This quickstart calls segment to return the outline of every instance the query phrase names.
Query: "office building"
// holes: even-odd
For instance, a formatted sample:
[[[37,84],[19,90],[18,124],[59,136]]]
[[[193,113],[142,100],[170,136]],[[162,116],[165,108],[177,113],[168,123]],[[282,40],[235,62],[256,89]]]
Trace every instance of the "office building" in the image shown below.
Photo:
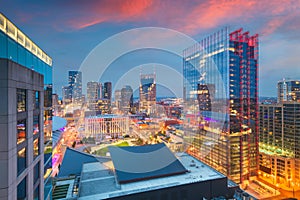
[[[70,95],[73,103],[74,102],[81,102],[82,98],[82,72],[78,71],[69,71],[68,84],[70,91],[71,94]]]
[[[142,112],[149,114],[150,112],[151,107],[155,106],[156,102],[156,82],[155,84],[156,75],[154,74],[141,74],[140,77],[140,82],[139,95],[140,100],[139,105],[139,111]]]
[[[280,81],[279,81],[277,86],[278,94],[278,99],[277,97],[278,102],[284,102],[289,101],[300,102],[300,80],[292,80],[284,79]]]
[[[0,13],[0,64],[1,72],[0,76],[1,82],[0,88],[1,92],[1,101],[0,112],[1,120],[0,125],[1,129],[0,152],[0,199],[51,199],[52,182],[51,175],[52,139],[51,112],[51,106],[52,86],[52,60],[49,56],[10,21],[6,17]],[[50,151],[44,152],[45,151],[50,145]]]
[[[112,83],[110,82],[105,82],[103,86],[103,98],[105,99],[107,99],[111,100],[112,94]]]
[[[69,86],[63,86],[62,89],[62,98],[63,104],[68,104],[72,102],[71,90],[70,90]]]
[[[125,113],[127,114],[132,111],[133,105],[133,91],[131,87],[132,86],[127,85],[121,89],[121,110]]]
[[[115,90],[114,95],[114,99],[115,105],[119,110],[121,107],[121,90]]]
[[[103,91],[99,88],[101,87],[100,83],[93,81],[92,82],[88,82],[87,85],[87,100],[88,106],[90,110],[95,110],[96,108],[97,101],[101,98],[100,92]]]
[[[258,35],[251,35],[241,29],[231,32],[226,27],[205,38],[198,43],[183,51],[184,99],[184,106],[185,120],[184,127],[187,140],[186,143],[187,152],[224,174],[237,183],[241,183],[253,176],[257,176],[258,156],[258,46]]]
[[[299,145],[300,137],[300,102],[289,102],[285,101],[281,103],[268,105],[262,104],[260,106],[259,113],[259,152],[260,150],[259,159],[259,172],[261,176],[267,179],[271,183],[275,185],[283,185],[290,188],[300,189],[300,143]]]

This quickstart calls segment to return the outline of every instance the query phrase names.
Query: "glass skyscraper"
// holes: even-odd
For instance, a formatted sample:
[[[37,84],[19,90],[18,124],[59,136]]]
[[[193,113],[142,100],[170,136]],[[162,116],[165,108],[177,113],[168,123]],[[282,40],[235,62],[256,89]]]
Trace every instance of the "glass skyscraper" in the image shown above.
[[[144,112],[149,114],[151,106],[155,105],[156,103],[156,85],[155,81],[156,75],[154,74],[141,74],[140,77],[139,97],[140,98],[139,109],[140,112]]]
[[[0,54],[1,82],[0,87],[3,103],[0,109],[1,123],[0,121],[1,130],[0,151],[1,155],[0,162],[0,175],[1,179],[0,184],[0,199],[51,199],[50,194],[52,187],[51,177],[52,167],[52,76],[52,59],[27,36],[3,15],[0,12]]]
[[[82,99],[82,72],[78,71],[69,71],[68,85],[71,93],[71,95],[70,95],[73,102],[80,102]]]
[[[299,102],[300,102],[300,80],[289,80],[284,79],[280,81],[279,81],[277,86],[278,92],[278,102],[290,101]]]
[[[258,150],[258,43],[258,35],[251,36],[249,32],[245,32],[241,29],[232,32],[226,27],[210,35],[188,49],[184,50],[183,56],[184,94],[185,124],[184,122],[185,134],[185,145],[187,152],[211,166],[226,175],[237,183],[242,183],[257,174]]]

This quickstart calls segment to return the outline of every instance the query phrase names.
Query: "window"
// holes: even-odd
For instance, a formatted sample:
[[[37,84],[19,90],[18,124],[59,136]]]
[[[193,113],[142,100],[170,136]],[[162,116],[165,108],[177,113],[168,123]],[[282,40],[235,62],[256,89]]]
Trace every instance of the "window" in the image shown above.
[[[18,151],[17,158],[17,171],[18,175],[22,173],[25,170],[26,166],[26,148],[22,148],[22,149]]]
[[[24,120],[18,120],[17,123],[17,144],[19,144],[25,141],[26,139],[26,119],[22,119]]]
[[[34,169],[34,173],[33,175],[34,177],[34,184],[37,182],[40,177],[40,162],[39,162],[35,165]]]
[[[40,106],[39,99],[40,99],[39,95],[39,91],[33,91],[33,108],[35,109],[39,109],[39,104]]]
[[[39,138],[36,138],[33,142],[33,146],[34,150],[33,148],[34,155],[34,159],[40,154],[39,147]]]
[[[22,112],[26,111],[26,90],[24,89],[17,89],[17,110],[18,112]]]
[[[40,199],[39,196],[39,190],[40,192],[39,187],[39,185],[34,191],[34,200],[39,200]]]
[[[17,189],[17,199],[20,200],[25,200],[26,198],[27,182],[27,177],[26,177],[18,184]]]
[[[39,133],[40,126],[39,119],[39,115],[33,115],[33,135],[34,135]]]

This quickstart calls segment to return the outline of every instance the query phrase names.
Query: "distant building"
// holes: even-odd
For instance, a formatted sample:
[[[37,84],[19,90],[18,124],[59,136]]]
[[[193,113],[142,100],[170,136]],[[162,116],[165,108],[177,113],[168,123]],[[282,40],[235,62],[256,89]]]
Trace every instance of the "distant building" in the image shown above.
[[[281,103],[268,105],[261,104],[259,111],[259,152],[260,150],[259,159],[259,169],[262,177],[269,177],[271,183],[275,184],[282,184],[286,187],[294,188],[295,187],[300,188],[300,145],[299,141],[300,135],[300,102],[288,102],[286,101]]]
[[[99,115],[97,116],[89,116],[85,117],[85,136],[88,137],[92,137],[100,141],[104,139],[108,136],[112,138],[118,138],[123,135],[128,134],[129,130],[129,120],[128,116],[112,115]]]
[[[140,94],[139,110],[140,112],[144,112],[149,114],[152,106],[155,106],[156,102],[156,82],[155,84],[156,75],[154,74],[141,74],[140,77],[140,81],[139,96]]]
[[[131,86],[128,85],[124,87],[121,90],[121,109],[124,113],[128,113],[132,111],[133,105],[133,91],[131,87]]]
[[[1,82],[0,87],[1,99],[0,114],[1,118],[0,123],[1,130],[0,135],[0,200],[13,199],[23,200],[28,199],[51,199],[52,183],[52,148],[48,149],[52,144],[52,127],[51,123],[52,109],[52,59],[39,47],[8,19],[0,13],[0,70],[1,74],[0,79]]]
[[[60,108],[58,94],[52,94],[52,102],[53,114],[56,115],[57,115],[60,110]]]
[[[258,71],[258,35],[251,35],[241,29],[231,32],[227,28],[223,28],[207,37],[191,47],[184,50],[183,54],[184,96],[183,94],[185,119],[184,126],[187,134],[193,139],[187,141],[187,148],[189,153],[224,174],[237,183],[241,183],[257,175],[258,169]]]
[[[284,79],[280,81],[279,81],[277,86],[278,94],[278,103],[287,101],[300,102],[300,80],[288,80]]]
[[[121,107],[121,90],[115,90],[114,95],[114,99],[115,105],[119,110]]]
[[[72,102],[81,102],[82,98],[82,72],[78,71],[69,71],[68,85],[71,93],[71,96]]]
[[[88,82],[87,85],[87,101],[88,105],[91,110],[95,110],[97,101],[101,98],[100,92],[103,91],[99,88],[101,87],[100,83],[93,81],[92,82]]]
[[[109,99],[111,102],[112,94],[112,83],[110,82],[105,82],[103,88],[103,98],[105,99]]]
[[[71,90],[69,86],[63,86],[62,89],[62,98],[63,104],[67,104],[71,103],[72,99]]]

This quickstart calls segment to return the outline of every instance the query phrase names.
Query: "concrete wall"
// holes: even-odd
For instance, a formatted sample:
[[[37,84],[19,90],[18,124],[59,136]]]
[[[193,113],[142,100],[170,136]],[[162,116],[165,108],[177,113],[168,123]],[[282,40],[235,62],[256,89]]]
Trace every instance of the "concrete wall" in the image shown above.
[[[25,176],[27,176],[27,199],[33,199],[34,186],[33,179],[33,169],[37,162],[40,162],[40,177],[39,181],[40,189],[40,199],[43,199],[43,109],[43,75],[40,74],[30,69],[24,67],[8,59],[0,59],[0,200],[13,200],[17,199],[17,185],[22,181]],[[27,168],[17,177],[17,120],[18,115],[17,110],[17,100],[16,89],[18,88],[26,89],[27,91],[26,99],[27,103],[26,111],[21,115],[25,115],[27,120],[26,134],[27,150]],[[35,90],[40,92],[40,134],[39,138],[40,144],[40,154],[35,160],[33,157],[33,102],[33,97],[31,92]]]

